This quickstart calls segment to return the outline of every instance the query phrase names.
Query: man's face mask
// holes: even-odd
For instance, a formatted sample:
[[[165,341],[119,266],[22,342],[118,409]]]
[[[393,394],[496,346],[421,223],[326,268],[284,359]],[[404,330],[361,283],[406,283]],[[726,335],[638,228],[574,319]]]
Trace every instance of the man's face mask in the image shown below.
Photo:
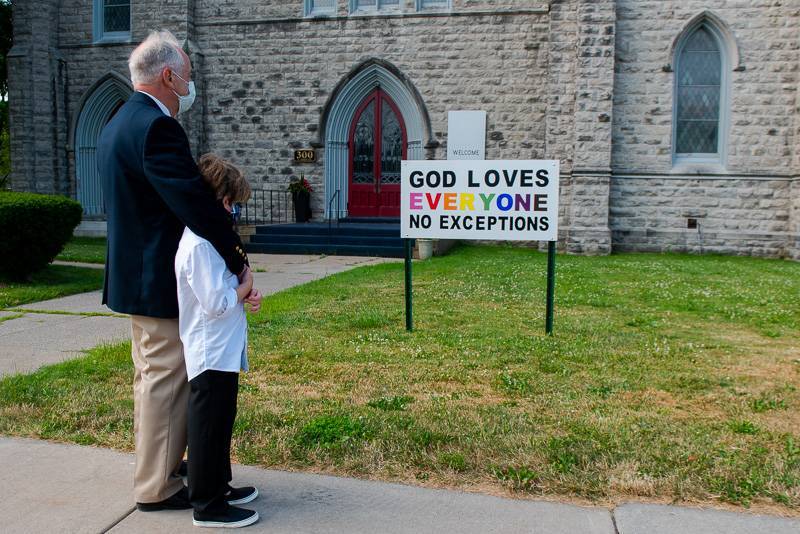
[[[196,96],[196,91],[194,81],[187,81],[177,74],[178,73],[173,72],[174,75],[183,81],[187,83],[189,91],[187,95],[179,95],[177,92],[173,91],[175,95],[179,98],[179,108],[177,114],[179,115],[189,110],[193,104],[195,100]]]

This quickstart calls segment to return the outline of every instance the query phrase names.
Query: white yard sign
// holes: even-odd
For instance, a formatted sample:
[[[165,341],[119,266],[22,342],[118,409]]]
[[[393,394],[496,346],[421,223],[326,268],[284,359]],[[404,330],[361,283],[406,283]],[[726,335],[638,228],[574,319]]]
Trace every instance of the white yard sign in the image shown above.
[[[401,165],[401,237],[406,238],[433,238],[443,239],[557,241],[559,178],[559,162],[552,160],[481,160],[477,161],[403,161]]]
[[[486,131],[486,111],[449,111],[448,119],[447,160],[485,160]]]

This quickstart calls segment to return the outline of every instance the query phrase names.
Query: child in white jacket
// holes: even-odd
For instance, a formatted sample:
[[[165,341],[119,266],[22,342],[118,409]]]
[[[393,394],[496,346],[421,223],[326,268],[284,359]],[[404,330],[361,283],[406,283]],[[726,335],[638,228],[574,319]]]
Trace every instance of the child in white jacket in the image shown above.
[[[239,371],[247,371],[247,323],[243,303],[249,303],[252,311],[259,311],[261,294],[253,288],[252,272],[247,267],[241,281],[227,269],[225,262],[210,243],[186,227],[174,261],[178,287],[179,327],[190,387],[188,414],[188,485],[189,499],[194,509],[193,523],[197,526],[220,527],[243,527],[258,521],[258,512],[232,506],[249,502],[259,495],[254,487],[231,488],[230,448],[237,401]],[[204,178],[226,209],[233,214],[236,203],[247,201],[252,190],[239,169],[218,157],[209,154],[202,157],[198,166]]]

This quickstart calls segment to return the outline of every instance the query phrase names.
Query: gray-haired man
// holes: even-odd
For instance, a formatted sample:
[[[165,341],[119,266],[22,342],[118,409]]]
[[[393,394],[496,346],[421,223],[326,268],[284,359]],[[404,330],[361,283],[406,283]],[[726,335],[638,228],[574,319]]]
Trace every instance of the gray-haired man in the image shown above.
[[[113,310],[132,315],[132,356],[134,364],[134,426],[136,457],[134,491],[138,508],[143,511],[190,508],[187,491],[178,472],[187,442],[187,423],[188,381],[178,329],[178,308],[174,258],[185,226],[211,243],[224,259],[229,269],[243,278],[251,276],[240,240],[233,230],[229,215],[204,183],[191,153],[186,134],[174,117],[190,107],[195,97],[190,61],[171,32],[153,32],[130,56],[129,65],[135,92],[105,127],[98,142],[98,165],[102,176],[108,223],[108,250],[103,301]],[[256,497],[255,488],[230,488],[227,500],[240,503]],[[246,517],[221,518],[222,523],[237,523]]]

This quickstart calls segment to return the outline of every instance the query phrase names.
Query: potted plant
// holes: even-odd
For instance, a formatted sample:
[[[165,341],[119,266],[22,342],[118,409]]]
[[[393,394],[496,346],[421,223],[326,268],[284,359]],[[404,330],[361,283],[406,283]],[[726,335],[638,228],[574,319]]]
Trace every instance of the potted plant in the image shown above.
[[[302,174],[299,180],[295,179],[290,182],[288,189],[291,192],[294,205],[295,215],[296,222],[301,223],[309,220],[312,214],[310,204],[310,193],[314,190]]]

